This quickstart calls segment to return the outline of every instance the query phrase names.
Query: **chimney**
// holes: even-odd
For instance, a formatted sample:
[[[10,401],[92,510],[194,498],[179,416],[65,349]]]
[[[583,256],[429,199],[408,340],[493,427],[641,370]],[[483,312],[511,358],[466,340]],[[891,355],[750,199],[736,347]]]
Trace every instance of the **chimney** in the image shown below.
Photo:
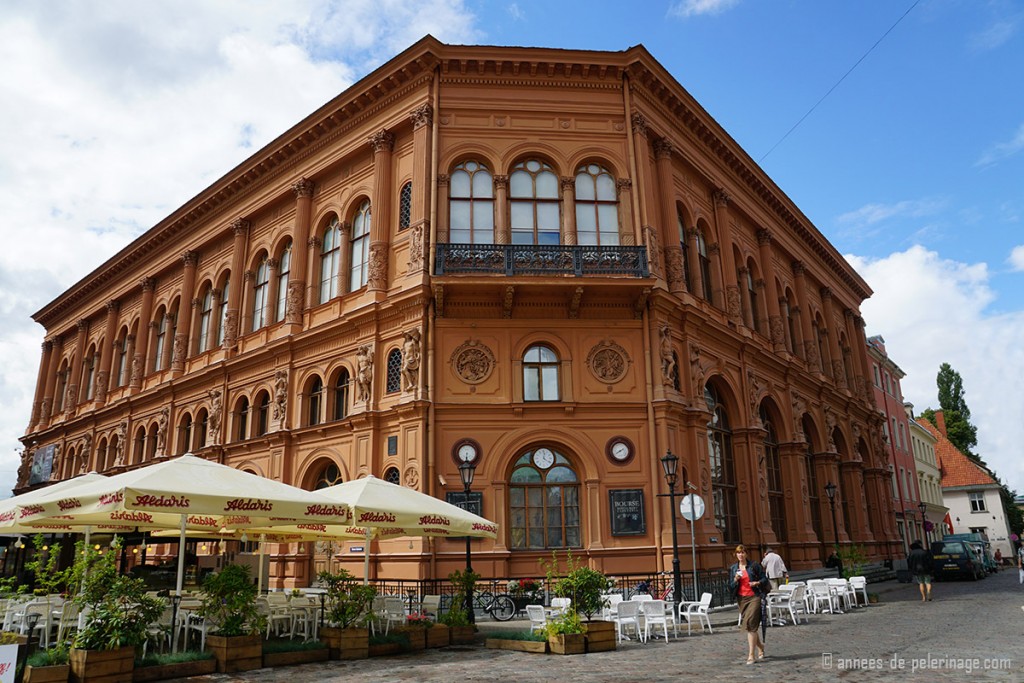
[[[937,428],[943,436],[947,436],[947,431],[945,422],[944,417],[943,410],[936,410],[934,414],[935,415],[936,423]]]

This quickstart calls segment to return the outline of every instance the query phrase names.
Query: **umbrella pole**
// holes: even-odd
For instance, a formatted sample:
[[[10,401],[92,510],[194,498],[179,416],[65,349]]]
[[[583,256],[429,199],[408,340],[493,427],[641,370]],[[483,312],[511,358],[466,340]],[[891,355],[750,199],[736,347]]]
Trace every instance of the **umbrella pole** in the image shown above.
[[[368,585],[370,562],[370,551],[371,529],[372,528],[368,527],[365,530],[366,537],[364,547],[364,579],[363,584],[364,586]]]
[[[258,594],[262,594],[263,590],[263,576],[264,554],[264,550],[265,534],[261,534],[260,539],[258,563]]]
[[[176,627],[177,623],[177,609],[181,599],[182,594],[185,558],[186,528],[187,516],[182,513],[180,523],[179,549],[178,556],[178,563],[176,581],[176,598],[173,602],[172,624],[174,625],[174,629],[172,639],[172,652],[178,652],[178,637],[179,629]]]

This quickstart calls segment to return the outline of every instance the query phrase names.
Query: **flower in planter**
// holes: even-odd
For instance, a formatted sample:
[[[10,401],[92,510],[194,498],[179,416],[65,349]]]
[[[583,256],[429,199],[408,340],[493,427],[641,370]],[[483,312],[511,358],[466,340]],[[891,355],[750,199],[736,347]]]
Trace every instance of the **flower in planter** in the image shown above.
[[[428,628],[432,627],[434,623],[426,613],[412,613],[407,616],[406,621],[406,625],[412,627],[419,627]]]

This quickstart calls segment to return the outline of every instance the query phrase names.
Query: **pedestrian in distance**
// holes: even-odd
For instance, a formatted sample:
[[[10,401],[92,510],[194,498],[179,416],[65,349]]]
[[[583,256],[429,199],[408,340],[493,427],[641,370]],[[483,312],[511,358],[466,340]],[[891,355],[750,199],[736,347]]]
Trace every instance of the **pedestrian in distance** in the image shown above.
[[[908,568],[919,586],[922,602],[932,600],[932,569],[933,559],[930,553],[923,548],[920,540],[911,543],[911,551],[908,557]]]
[[[748,648],[748,656],[745,663],[749,665],[765,658],[765,644],[759,632],[762,622],[762,596],[767,593],[770,583],[761,564],[748,559],[744,545],[738,545],[735,550],[737,562],[731,565],[729,572],[729,590],[737,600],[741,619],[741,626],[746,633]]]
[[[784,580],[788,582],[788,571],[780,555],[775,551],[773,547],[769,546],[766,549],[766,553],[762,559],[762,564],[770,582],[772,591],[777,591],[780,585]]]

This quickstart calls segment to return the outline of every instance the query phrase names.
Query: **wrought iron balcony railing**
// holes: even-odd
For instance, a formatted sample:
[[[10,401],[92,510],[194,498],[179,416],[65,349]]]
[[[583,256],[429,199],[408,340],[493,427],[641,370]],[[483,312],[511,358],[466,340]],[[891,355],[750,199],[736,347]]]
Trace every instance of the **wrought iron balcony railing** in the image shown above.
[[[644,278],[649,276],[646,248],[642,246],[566,246],[437,243],[435,275],[462,274],[545,275],[572,275],[577,277],[593,275],[614,275]]]

